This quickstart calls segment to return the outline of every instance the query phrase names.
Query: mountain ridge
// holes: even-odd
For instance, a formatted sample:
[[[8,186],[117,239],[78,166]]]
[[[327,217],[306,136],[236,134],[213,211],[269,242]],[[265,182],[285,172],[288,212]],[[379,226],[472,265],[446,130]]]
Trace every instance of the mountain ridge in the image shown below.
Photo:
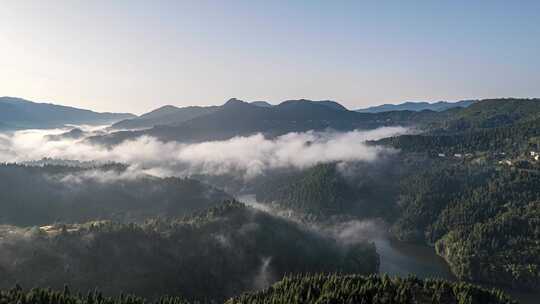
[[[115,123],[111,128],[118,130],[128,130],[149,129],[158,126],[176,126],[189,120],[197,118],[226,108],[235,104],[249,106],[254,106],[267,109],[272,108],[282,107],[293,104],[299,104],[323,106],[334,110],[345,111],[349,111],[344,106],[334,101],[328,100],[324,100],[314,101],[306,99],[291,100],[287,100],[275,105],[273,105],[265,101],[256,101],[248,102],[235,98],[231,98],[221,106],[196,106],[178,107],[171,105],[166,105],[136,117],[128,119]]]
[[[127,113],[95,112],[95,111],[50,103],[40,103],[20,98],[3,96],[5,97],[0,97],[0,127],[3,129],[43,128],[47,128],[62,127],[67,124],[107,124],[127,118],[135,117],[133,114]]]
[[[144,135],[152,136],[164,141],[197,142],[213,140],[225,140],[238,136],[246,136],[261,133],[270,138],[291,132],[322,131],[328,130],[347,131],[358,129],[373,129],[379,127],[391,125],[406,125],[411,121],[417,121],[421,118],[411,120],[411,117],[422,116],[429,116],[437,112],[422,113],[407,111],[383,113],[379,114],[359,113],[338,107],[334,104],[312,102],[308,100],[290,100],[271,107],[261,107],[233,98],[212,112],[175,124],[160,124],[144,130],[127,130],[90,138],[93,142],[106,145],[117,144],[127,139],[132,139]]]
[[[439,112],[447,110],[453,108],[465,108],[471,105],[477,101],[475,100],[461,100],[456,102],[440,101],[429,103],[431,102],[419,101],[409,101],[397,104],[385,104],[359,109],[355,111],[362,113],[378,113],[392,111],[402,111],[406,110],[413,111],[417,111],[430,110]]]

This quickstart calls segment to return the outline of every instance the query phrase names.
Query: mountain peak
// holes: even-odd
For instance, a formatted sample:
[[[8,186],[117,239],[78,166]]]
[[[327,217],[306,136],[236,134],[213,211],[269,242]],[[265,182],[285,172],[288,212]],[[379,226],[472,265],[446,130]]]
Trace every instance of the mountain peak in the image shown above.
[[[261,107],[268,107],[268,108],[273,106],[273,105],[265,101],[252,101],[254,102],[250,102],[250,104],[255,105]]]
[[[281,103],[280,105],[304,104],[308,104],[324,106],[335,110],[343,111],[347,111],[347,108],[346,108],[342,105],[334,101],[328,100],[324,100],[316,101],[305,99],[300,99],[296,100],[288,100]]]
[[[181,108],[171,105],[165,105],[142,115],[139,117],[143,118],[148,119],[160,116],[177,111]]]
[[[232,98],[228,100],[224,105],[225,106],[242,105],[247,104],[247,103],[243,101],[236,98]]]
[[[180,108],[172,105],[165,105],[155,110],[177,110]]]

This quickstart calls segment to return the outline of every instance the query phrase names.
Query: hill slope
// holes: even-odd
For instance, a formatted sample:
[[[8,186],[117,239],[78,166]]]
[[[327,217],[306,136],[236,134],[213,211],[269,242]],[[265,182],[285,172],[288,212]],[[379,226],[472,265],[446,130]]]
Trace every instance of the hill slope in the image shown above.
[[[464,283],[450,283],[445,281],[431,280],[423,280],[412,278],[407,279],[371,276],[367,277],[354,275],[350,276],[328,275],[309,275],[305,276],[288,276],[265,291],[248,294],[229,300],[226,304],[247,304],[256,303],[260,304],[285,303],[295,304],[306,303],[322,303],[345,304],[351,303],[420,304],[481,304],[485,303],[496,304],[507,304],[516,303],[499,291],[483,289],[479,287]]]
[[[447,110],[453,108],[465,108],[473,104],[475,102],[472,100],[462,100],[464,101],[452,102],[441,101],[433,103],[423,102],[407,102],[399,104],[385,104],[356,110],[357,112],[366,113],[377,113],[393,111],[418,111],[429,110],[438,112]]]
[[[93,111],[58,105],[43,103],[37,103],[18,98],[8,97],[0,97],[0,126],[4,129],[37,128],[48,128],[61,127],[67,124],[108,124],[120,120],[135,117],[131,114],[121,113],[98,113]]]
[[[188,120],[214,112],[219,108],[215,106],[205,107],[192,106],[180,108],[168,105],[157,109],[142,115],[139,117],[129,119],[118,122],[112,125],[112,129],[138,129],[151,128],[160,125],[176,125]]]
[[[280,209],[291,210],[303,215],[323,219],[336,215],[346,215],[364,218],[369,217],[390,217],[394,214],[397,191],[393,185],[388,183],[388,179],[398,179],[398,174],[395,169],[389,170],[386,166],[395,163],[389,159],[383,164],[371,164],[365,163],[347,164],[348,167],[362,173],[355,176],[348,175],[346,179],[335,163],[320,164],[300,172],[281,174],[266,178],[256,184],[253,190],[258,201],[263,203],[277,205]]]
[[[428,132],[415,135],[405,135],[381,140],[376,143],[389,145],[407,152],[427,152],[432,154],[443,153],[471,153],[487,151],[493,154],[502,152],[511,153],[516,153],[539,148],[538,136],[540,135],[540,99],[493,99],[479,101],[467,108],[459,110],[453,109],[440,113],[438,119],[433,119],[423,125]]]
[[[413,278],[402,279],[396,278],[378,277],[312,275],[308,276],[288,276],[265,291],[245,294],[229,300],[225,304],[268,304],[322,303],[345,304],[353,303],[396,304],[429,304],[433,303],[444,304],[513,304],[517,303],[500,292],[495,290],[489,290],[467,284],[430,280],[420,280]],[[25,303],[32,304],[45,303],[68,304],[74,303],[87,304],[99,303],[106,304],[160,304],[164,303],[175,304],[186,304],[191,303],[181,297],[164,296],[158,300],[150,301],[131,295],[124,295],[112,298],[104,297],[99,291],[89,292],[84,296],[74,293],[66,286],[63,291],[55,291],[48,289],[36,289],[27,292],[18,286],[10,290],[0,291],[0,302],[8,304]]]
[[[519,123],[523,123],[536,118],[540,118],[540,99],[526,99],[504,98],[502,99],[488,99],[479,101],[466,108],[456,112],[453,116],[442,123],[440,127],[449,131],[462,131],[474,129],[482,129],[504,127]]]
[[[325,130],[330,129],[342,131],[347,131],[355,129],[372,129],[378,127],[390,125],[406,125],[415,124],[422,120],[429,119],[438,112],[431,111],[417,112],[408,111],[373,114],[359,113],[339,108],[336,104],[319,103],[306,100],[290,100],[271,107],[262,107],[244,102],[236,99],[231,99],[216,111],[175,125],[161,125],[147,130],[137,131],[122,131],[105,136],[93,137],[92,141],[104,144],[116,144],[127,139],[132,139],[144,135],[149,135],[165,141],[195,142],[227,139],[237,136],[246,136],[259,133],[272,137],[291,132],[304,132],[310,130]]]
[[[333,240],[308,231],[294,223],[253,209],[236,202],[227,202],[193,216],[171,221],[153,220],[141,225],[104,222],[93,222],[81,225],[55,225],[37,228],[0,227],[0,249],[3,255],[17,258],[0,260],[0,288],[10,288],[16,281],[24,286],[61,288],[67,282],[78,290],[92,290],[97,287],[109,295],[117,295],[121,292],[135,293],[140,296],[155,298],[165,294],[186,296],[191,299],[210,299],[219,301],[255,288],[264,288],[288,273],[321,272],[340,272],[368,274],[377,272],[379,260],[373,245],[364,243],[344,248]]]
[[[228,102],[222,106],[211,106],[205,107],[193,106],[180,108],[168,105],[157,109],[142,115],[139,117],[126,120],[117,123],[113,125],[113,129],[136,129],[151,128],[155,126],[173,126],[178,125],[186,121],[215,112],[220,110],[224,110],[230,103]],[[301,100],[290,100],[283,103],[303,102],[327,107],[334,110],[347,111],[347,109],[338,103],[333,101],[312,101],[303,99]],[[272,108],[274,106],[264,101],[255,101],[246,104],[263,108]],[[238,100],[234,98],[228,101],[235,101]]]
[[[540,148],[540,99],[508,99],[481,100],[464,109],[451,109],[441,113],[441,118],[424,125],[426,132],[414,135],[406,135],[380,140],[375,143],[390,145],[402,151],[401,155],[411,166],[410,173],[400,179],[399,217],[391,229],[400,240],[426,243],[435,246],[439,255],[445,258],[454,274],[460,279],[484,283],[501,285],[517,289],[537,290],[540,285],[540,249],[538,245],[540,238],[539,206],[540,198],[540,163],[535,155]]]
[[[129,173],[123,165],[111,165],[80,168],[48,165],[34,167],[11,164],[0,164],[0,223],[5,224],[22,225],[26,226],[47,224],[59,220],[69,222],[87,221],[97,219],[111,219],[124,222],[131,221],[142,221],[149,217],[172,217],[186,215],[219,204],[222,200],[231,198],[226,193],[192,179],[170,178],[159,178]]]

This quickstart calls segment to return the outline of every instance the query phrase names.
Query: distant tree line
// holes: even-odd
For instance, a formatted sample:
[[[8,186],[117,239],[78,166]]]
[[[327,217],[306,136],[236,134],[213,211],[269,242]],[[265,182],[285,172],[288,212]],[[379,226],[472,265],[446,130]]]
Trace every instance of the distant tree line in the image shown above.
[[[489,290],[465,283],[453,283],[437,280],[423,280],[412,277],[404,278],[393,278],[386,276],[374,276],[314,274],[310,275],[292,275],[288,276],[264,291],[246,293],[225,301],[225,304],[265,304],[288,303],[292,304],[319,303],[347,304],[353,303],[388,304],[402,304],[406,303],[421,304],[471,304],[478,303],[501,304],[518,304],[498,290]],[[123,294],[113,297],[108,297],[97,291],[90,291],[86,294],[72,292],[66,285],[62,291],[38,288],[25,291],[18,285],[13,288],[0,291],[0,303],[11,304],[139,304],[147,303],[156,304],[193,304],[201,302],[191,302],[180,296],[163,296],[155,300],[149,301],[137,296]]]

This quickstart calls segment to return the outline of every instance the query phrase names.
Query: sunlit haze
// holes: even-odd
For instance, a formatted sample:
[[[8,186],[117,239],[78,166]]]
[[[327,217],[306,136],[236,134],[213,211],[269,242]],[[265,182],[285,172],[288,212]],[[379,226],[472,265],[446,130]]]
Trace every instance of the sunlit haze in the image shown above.
[[[0,304],[193,304],[197,303],[250,304],[380,303],[393,304],[539,304],[540,289],[540,0],[417,1],[221,0],[0,0]]]
[[[272,103],[299,98],[335,100],[352,109],[384,103],[396,103],[408,100],[452,100],[494,97],[535,97],[540,95],[540,38],[540,1],[383,1],[241,1],[0,1],[0,96],[13,96],[105,111],[142,113],[168,103],[176,106],[221,104],[231,97],[247,100],[265,100]]]

